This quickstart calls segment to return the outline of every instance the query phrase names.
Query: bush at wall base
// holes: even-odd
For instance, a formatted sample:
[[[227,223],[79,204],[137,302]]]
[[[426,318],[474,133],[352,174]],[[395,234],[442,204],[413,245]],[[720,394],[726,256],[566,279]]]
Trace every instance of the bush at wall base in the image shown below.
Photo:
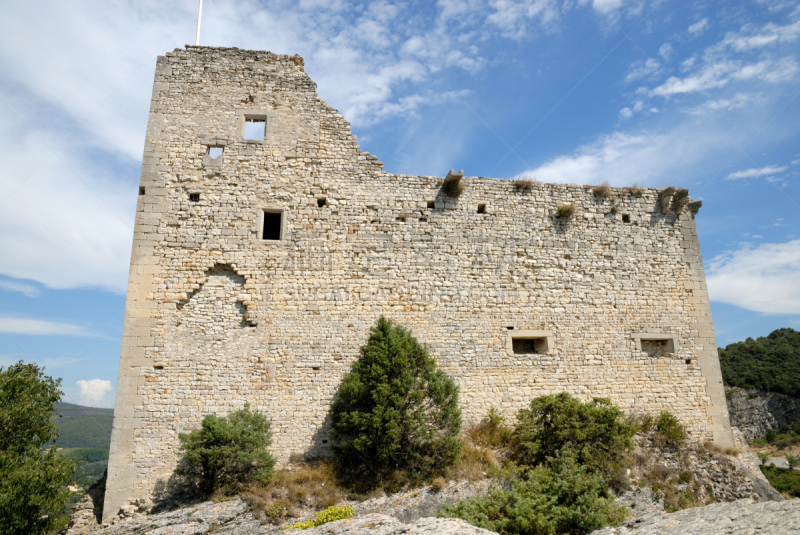
[[[244,408],[235,412],[224,418],[211,414],[205,416],[200,428],[186,434],[179,434],[180,447],[185,453],[174,474],[192,480],[203,494],[209,495],[217,491],[226,492],[235,490],[236,486],[252,481],[266,484],[272,476],[275,460],[268,448],[272,442],[271,423],[264,415],[249,411],[251,407],[247,403]]]

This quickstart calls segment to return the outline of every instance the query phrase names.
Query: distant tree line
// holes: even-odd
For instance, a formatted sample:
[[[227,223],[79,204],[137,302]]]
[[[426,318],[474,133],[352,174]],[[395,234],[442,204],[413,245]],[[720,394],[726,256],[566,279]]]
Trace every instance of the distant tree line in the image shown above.
[[[742,342],[734,343],[719,349],[720,362],[723,378],[726,385],[747,388],[751,388],[793,396],[800,397],[800,332],[790,328],[782,328],[774,331],[767,336],[755,339],[749,338]]]

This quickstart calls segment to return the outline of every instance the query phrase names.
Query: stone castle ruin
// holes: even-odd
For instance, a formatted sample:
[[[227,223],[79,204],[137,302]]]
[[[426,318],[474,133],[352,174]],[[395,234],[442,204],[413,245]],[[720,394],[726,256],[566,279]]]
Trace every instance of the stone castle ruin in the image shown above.
[[[283,462],[292,454],[325,455],[330,447],[326,417],[331,399],[380,314],[409,328],[460,386],[464,422],[477,422],[493,406],[510,416],[536,396],[565,390],[584,399],[603,395],[627,411],[671,411],[683,421],[695,438],[733,446],[694,216],[700,203],[690,203],[685,190],[614,189],[599,194],[590,187],[447,175],[465,187],[460,197],[446,196],[440,177],[398,175],[385,172],[379,159],[361,150],[345,119],[319,98],[300,58],[264,52],[190,46],[158,58],[144,152],[128,288],[104,515],[108,519],[127,503],[148,498],[168,480],[178,460],[178,433],[196,429],[206,413],[228,414],[247,403],[273,420],[275,455]],[[572,217],[559,216],[558,206],[574,205]]]

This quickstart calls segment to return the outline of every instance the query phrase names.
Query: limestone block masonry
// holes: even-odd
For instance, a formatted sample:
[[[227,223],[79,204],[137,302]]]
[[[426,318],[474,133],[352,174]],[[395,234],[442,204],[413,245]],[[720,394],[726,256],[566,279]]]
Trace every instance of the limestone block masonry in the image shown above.
[[[178,459],[178,433],[195,429],[206,413],[228,414],[247,403],[273,420],[275,454],[283,462],[293,453],[325,456],[330,446],[326,417],[330,400],[380,314],[408,327],[459,385],[465,424],[479,420],[492,405],[511,417],[535,396],[566,390],[583,399],[604,395],[627,411],[673,411],[696,438],[733,446],[694,217],[699,204],[674,191],[612,189],[610,196],[597,195],[588,186],[538,183],[517,187],[513,181],[464,176],[464,194],[452,199],[440,191],[442,177],[387,174],[376,157],[362,151],[346,120],[318,97],[300,57],[231,48],[188,47],[158,58],[145,144],[128,288],[104,515],[108,520],[127,502],[145,500],[167,483]],[[572,217],[558,217],[557,206],[574,203]]]

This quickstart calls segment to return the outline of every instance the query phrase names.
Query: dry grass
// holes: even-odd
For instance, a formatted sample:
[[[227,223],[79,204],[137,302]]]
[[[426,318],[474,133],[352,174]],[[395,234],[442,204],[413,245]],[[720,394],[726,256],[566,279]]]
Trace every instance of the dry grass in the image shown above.
[[[522,191],[529,190],[535,185],[537,181],[533,180],[521,179],[517,179],[519,180],[515,180],[514,184],[517,189]]]
[[[611,192],[612,192],[610,184],[607,180],[602,183],[592,188],[594,195],[605,198],[611,196]]]
[[[512,429],[505,424],[505,419],[495,408],[491,408],[486,416],[478,423],[464,430],[463,439],[464,443],[455,465],[449,470],[448,475],[450,479],[475,481],[490,477],[506,465],[512,436]]]
[[[456,198],[460,196],[464,192],[465,187],[461,180],[463,178],[459,175],[449,175],[443,182],[441,188],[443,193],[449,197]]]
[[[644,192],[644,188],[639,187],[637,186],[639,185],[635,184],[628,188],[628,191],[629,195],[636,196],[641,196]]]
[[[568,204],[558,205],[556,209],[556,214],[557,212],[558,217],[565,219],[569,218],[573,215],[575,211],[575,206],[573,202]]]
[[[733,448],[722,448],[710,441],[703,442],[703,444],[706,449],[710,451],[718,454],[722,454],[735,457],[739,455],[739,451]]]
[[[243,494],[255,515],[262,521],[279,523],[289,518],[305,516],[316,511],[335,505],[348,497],[348,492],[337,482],[332,465],[324,461],[315,461],[291,470],[287,469],[277,470],[271,482],[267,486],[254,485],[247,488]]]

